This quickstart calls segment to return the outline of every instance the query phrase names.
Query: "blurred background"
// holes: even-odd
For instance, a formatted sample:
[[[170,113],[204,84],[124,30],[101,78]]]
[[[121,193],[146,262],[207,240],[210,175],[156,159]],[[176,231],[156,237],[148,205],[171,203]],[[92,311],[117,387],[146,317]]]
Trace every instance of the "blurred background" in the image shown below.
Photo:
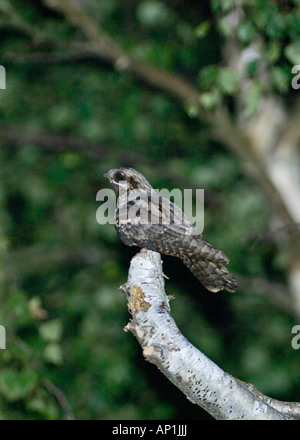
[[[173,316],[184,335],[224,370],[275,398],[287,401],[300,401],[299,351],[292,348],[292,327],[300,322],[300,148],[300,92],[296,75],[291,73],[293,66],[300,64],[300,26],[299,1],[219,0],[204,1],[164,0],[46,0],[32,1],[2,0],[0,6],[0,64],[6,68],[6,90],[0,90],[0,323],[7,331],[6,350],[0,350],[0,419],[210,419],[206,412],[192,404],[152,365],[143,359],[140,347],[134,337],[122,331],[129,319],[125,297],[118,288],[126,281],[130,260],[137,250],[126,247],[120,242],[113,225],[99,225],[96,221],[96,192],[108,185],[101,175],[111,167],[131,166],[143,173],[155,188],[205,188],[205,238],[230,256],[230,270],[237,276],[240,287],[236,294],[207,292],[178,259],[163,257],[167,293],[176,297],[171,304]]]

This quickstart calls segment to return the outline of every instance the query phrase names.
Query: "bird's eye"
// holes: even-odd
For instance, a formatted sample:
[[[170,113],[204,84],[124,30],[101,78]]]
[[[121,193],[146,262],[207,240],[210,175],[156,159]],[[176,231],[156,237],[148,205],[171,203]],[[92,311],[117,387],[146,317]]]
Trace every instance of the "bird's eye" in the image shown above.
[[[119,171],[115,173],[114,177],[116,181],[126,180],[125,179],[125,173]]]

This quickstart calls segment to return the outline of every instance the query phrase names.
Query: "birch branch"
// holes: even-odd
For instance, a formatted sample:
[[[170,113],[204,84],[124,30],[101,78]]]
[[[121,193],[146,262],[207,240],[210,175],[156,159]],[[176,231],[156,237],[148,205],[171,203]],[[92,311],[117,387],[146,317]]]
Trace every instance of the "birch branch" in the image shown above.
[[[132,259],[127,282],[121,289],[125,292],[128,302],[128,307],[132,317],[125,330],[133,333],[143,349],[143,354],[146,360],[156,365],[167,378],[184,393],[191,402],[198,405],[204,409],[216,419],[275,420],[287,420],[293,418],[273,408],[256,394],[229,374],[225,372],[186,339],[179,330],[170,314],[169,300],[164,289],[164,281],[160,256],[157,252],[143,250]]]

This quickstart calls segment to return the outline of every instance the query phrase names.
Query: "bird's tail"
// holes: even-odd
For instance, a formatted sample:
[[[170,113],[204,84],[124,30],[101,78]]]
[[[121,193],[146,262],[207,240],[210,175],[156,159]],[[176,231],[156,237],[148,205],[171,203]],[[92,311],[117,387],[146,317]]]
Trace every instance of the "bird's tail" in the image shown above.
[[[193,255],[188,257],[184,256],[182,259],[184,263],[189,269],[200,281],[207,289],[213,292],[217,292],[221,290],[225,289],[230,292],[235,292],[237,289],[237,283],[234,277],[223,264],[219,261],[215,261],[201,258],[199,255]]]

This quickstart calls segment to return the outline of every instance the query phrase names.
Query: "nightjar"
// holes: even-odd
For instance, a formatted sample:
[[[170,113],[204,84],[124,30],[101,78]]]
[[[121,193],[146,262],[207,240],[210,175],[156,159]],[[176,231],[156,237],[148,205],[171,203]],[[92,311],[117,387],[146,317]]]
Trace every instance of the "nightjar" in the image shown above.
[[[204,239],[202,235],[190,221],[179,207],[168,199],[157,194],[150,184],[142,174],[131,168],[119,168],[110,170],[104,175],[119,192],[115,215],[115,224],[121,240],[128,246],[136,246],[168,255],[179,257],[190,270],[208,290],[215,292],[225,289],[231,292],[235,292],[237,288],[237,281],[224,265],[229,263],[228,257],[221,251],[215,248]]]

